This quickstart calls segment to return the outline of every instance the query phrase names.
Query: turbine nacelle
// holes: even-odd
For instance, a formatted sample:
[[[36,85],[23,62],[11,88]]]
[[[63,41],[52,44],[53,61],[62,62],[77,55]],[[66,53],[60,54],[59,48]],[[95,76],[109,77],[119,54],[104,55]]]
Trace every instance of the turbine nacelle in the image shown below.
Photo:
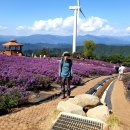
[[[78,6],[69,6],[69,9],[72,10],[77,10],[81,8]]]

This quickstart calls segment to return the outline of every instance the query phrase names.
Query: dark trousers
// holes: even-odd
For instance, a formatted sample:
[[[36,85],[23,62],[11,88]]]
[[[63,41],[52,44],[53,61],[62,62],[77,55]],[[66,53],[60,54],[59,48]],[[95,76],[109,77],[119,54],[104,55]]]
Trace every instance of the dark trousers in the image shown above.
[[[67,85],[67,96],[70,96],[71,92],[70,85],[70,81],[71,81],[70,77],[62,77],[61,80],[61,91],[63,96],[65,96],[65,92],[66,88],[65,90],[65,85]]]

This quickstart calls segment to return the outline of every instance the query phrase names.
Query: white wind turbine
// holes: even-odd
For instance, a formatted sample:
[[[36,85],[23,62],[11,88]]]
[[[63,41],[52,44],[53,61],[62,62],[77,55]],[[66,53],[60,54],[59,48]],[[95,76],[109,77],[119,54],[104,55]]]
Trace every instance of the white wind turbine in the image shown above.
[[[86,18],[80,6],[80,0],[77,0],[77,6],[70,6],[69,8],[70,10],[74,10],[74,21],[73,34],[73,42],[72,49],[72,53],[75,53],[76,52],[76,48],[77,34],[77,19],[79,19],[79,13],[81,12],[84,17]]]

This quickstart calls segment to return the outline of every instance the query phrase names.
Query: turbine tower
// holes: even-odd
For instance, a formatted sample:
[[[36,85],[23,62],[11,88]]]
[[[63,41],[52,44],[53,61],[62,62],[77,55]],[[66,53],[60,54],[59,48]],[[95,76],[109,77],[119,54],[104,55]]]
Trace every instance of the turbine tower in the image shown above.
[[[80,4],[80,0],[77,0],[77,6],[70,6],[69,8],[70,10],[74,10],[74,21],[73,34],[73,42],[72,49],[72,53],[75,53],[76,52],[76,48],[77,36],[77,19],[79,19],[79,13],[81,12],[84,17],[86,18],[82,10],[81,9]]]

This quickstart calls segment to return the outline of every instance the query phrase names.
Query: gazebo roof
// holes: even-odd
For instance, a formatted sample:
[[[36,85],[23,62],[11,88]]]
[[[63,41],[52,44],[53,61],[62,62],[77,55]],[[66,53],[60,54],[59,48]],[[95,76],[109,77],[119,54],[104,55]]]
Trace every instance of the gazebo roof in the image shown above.
[[[23,46],[23,44],[19,43],[14,39],[12,40],[11,40],[8,42],[4,44],[1,44],[6,47],[15,46]]]

